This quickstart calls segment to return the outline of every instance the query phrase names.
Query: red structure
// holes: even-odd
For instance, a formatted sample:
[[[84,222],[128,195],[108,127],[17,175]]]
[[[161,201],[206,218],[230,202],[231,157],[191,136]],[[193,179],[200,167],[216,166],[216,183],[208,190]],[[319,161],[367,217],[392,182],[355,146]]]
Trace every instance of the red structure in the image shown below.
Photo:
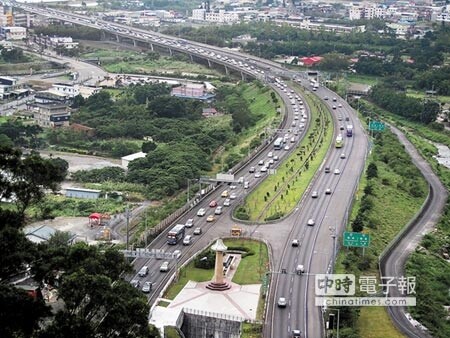
[[[93,213],[90,215],[89,216],[89,224],[92,228],[95,225],[100,226],[98,225],[102,225],[103,220],[109,220],[110,218],[111,217],[107,214]]]
[[[319,56],[313,56],[311,57],[306,57],[300,58],[300,61],[306,66],[313,66],[319,63],[323,58]]]

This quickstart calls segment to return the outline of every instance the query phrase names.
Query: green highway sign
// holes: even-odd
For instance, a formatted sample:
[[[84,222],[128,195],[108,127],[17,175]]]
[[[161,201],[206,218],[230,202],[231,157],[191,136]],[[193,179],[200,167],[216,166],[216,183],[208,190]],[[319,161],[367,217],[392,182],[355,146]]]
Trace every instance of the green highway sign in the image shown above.
[[[369,124],[369,130],[376,131],[383,131],[385,128],[385,124],[383,122],[377,121],[370,121]]]
[[[368,234],[364,234],[355,232],[344,232],[343,241],[343,245],[349,247],[368,247],[370,242],[370,237]]]

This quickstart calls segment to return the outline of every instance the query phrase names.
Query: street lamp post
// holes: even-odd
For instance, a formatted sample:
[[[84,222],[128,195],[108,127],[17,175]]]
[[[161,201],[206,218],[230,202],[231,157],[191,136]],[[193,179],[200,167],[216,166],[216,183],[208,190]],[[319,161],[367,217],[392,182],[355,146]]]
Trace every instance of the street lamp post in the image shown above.
[[[336,252],[337,248],[336,247],[336,242],[337,234],[336,223],[334,226],[330,226],[329,229],[331,232],[331,236],[333,239],[333,251],[332,264],[333,269],[335,264],[336,258]]]

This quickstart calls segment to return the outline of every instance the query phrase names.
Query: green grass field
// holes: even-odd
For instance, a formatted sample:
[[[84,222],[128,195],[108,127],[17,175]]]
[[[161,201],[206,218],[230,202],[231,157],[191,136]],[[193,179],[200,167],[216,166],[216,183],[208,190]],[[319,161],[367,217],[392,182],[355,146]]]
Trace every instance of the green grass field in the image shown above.
[[[311,125],[306,135],[298,147],[277,169],[276,174],[269,176],[245,199],[244,207],[247,211],[251,221],[260,221],[278,215],[285,215],[291,211],[299,201],[310,182],[315,172],[321,164],[331,142],[333,132],[331,128],[324,128],[330,118],[328,113],[320,114],[317,105],[321,103],[316,102],[313,96],[305,96],[307,102],[311,109]],[[325,130],[322,141],[321,146],[314,150],[313,143],[309,141],[315,136],[318,143],[320,139],[321,130]],[[315,152],[313,159],[306,160],[312,152]],[[308,160],[308,167],[304,165]],[[322,106],[324,113],[326,108]],[[296,88],[300,91],[300,86]]]
[[[439,95],[433,96],[432,97],[428,95],[424,92],[420,92],[416,90],[408,89],[406,94],[411,97],[423,99],[421,98],[431,98],[436,99],[442,103],[449,103],[450,101],[450,96],[443,96]]]
[[[233,282],[241,285],[250,284],[260,284],[262,277],[266,271],[266,266],[268,266],[268,253],[267,246],[263,242],[237,239],[228,239],[224,240],[224,244],[229,247],[234,246],[240,246],[248,248],[249,251],[254,254],[249,255],[242,259],[232,280]]]
[[[374,76],[365,75],[355,74],[348,74],[347,77],[347,81],[357,83],[371,85],[376,85],[378,82],[378,78]]]

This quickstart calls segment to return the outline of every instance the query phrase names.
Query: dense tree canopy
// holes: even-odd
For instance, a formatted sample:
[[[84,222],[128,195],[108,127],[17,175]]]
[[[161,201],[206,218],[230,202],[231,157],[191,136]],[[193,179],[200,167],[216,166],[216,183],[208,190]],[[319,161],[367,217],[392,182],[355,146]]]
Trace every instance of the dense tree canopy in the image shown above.
[[[60,159],[43,159],[36,152],[25,156],[18,150],[2,144],[0,151],[0,169],[2,173],[0,183],[0,197],[14,199],[16,208],[0,208],[0,255],[3,259],[0,268],[0,337],[7,337],[117,337],[154,337],[148,326],[148,317],[149,307],[146,299],[141,293],[120,277],[122,273],[130,271],[132,267],[116,249],[102,249],[82,243],[72,245],[68,244],[69,235],[64,233],[56,233],[55,237],[46,242],[37,245],[29,241],[21,230],[24,224],[24,210],[32,203],[39,203],[43,196],[43,188],[52,189],[66,176],[67,163]],[[55,315],[40,297],[32,298],[27,292],[10,284],[10,278],[26,270],[27,266],[31,267],[31,275],[37,284],[45,283],[57,288],[58,298],[63,304]]]

